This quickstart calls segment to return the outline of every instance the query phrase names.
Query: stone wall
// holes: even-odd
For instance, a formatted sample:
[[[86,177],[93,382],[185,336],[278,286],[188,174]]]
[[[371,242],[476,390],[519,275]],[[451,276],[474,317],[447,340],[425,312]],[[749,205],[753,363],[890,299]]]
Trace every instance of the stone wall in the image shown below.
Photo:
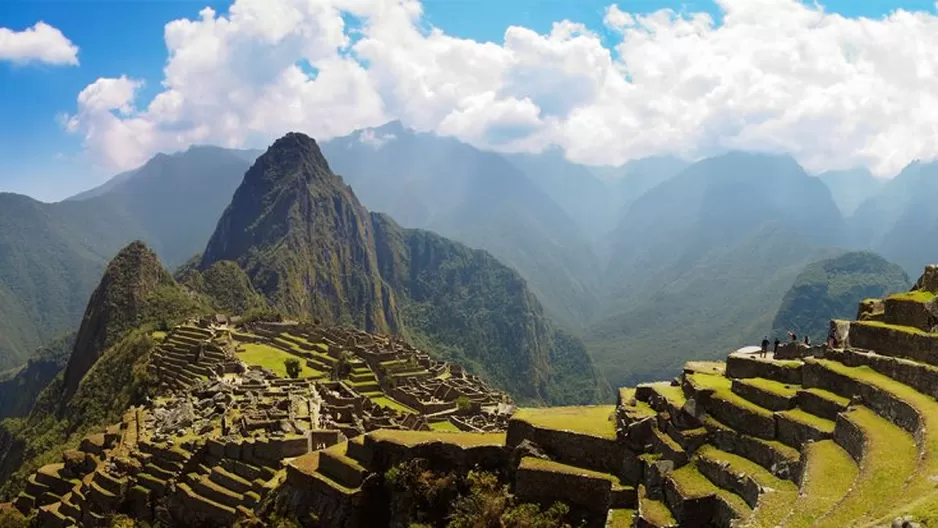
[[[931,332],[938,324],[938,316],[936,316],[937,309],[934,300],[930,302],[922,302],[910,299],[900,298],[886,298],[885,305],[884,322],[888,324],[901,325],[914,327],[927,332]]]
[[[611,497],[611,481],[595,476],[583,474],[573,474],[537,468],[520,467],[516,472],[514,493],[523,501],[540,503],[547,505],[560,501],[583,508],[598,516],[604,517],[610,505]]]
[[[539,428],[519,420],[512,420],[509,424],[506,442],[507,447],[515,447],[525,440],[533,442],[553,459],[559,462],[621,476],[624,462],[624,452],[616,440],[597,437],[570,432]]]
[[[726,369],[726,378],[753,378],[758,377],[770,379],[789,384],[801,384],[800,366],[781,365],[768,361],[743,355],[732,354],[727,358]]]
[[[874,323],[858,322],[851,325],[850,344],[854,347],[874,351],[880,354],[896,357],[902,357],[938,366],[938,336],[900,328],[882,326]]]
[[[499,473],[506,472],[510,465],[510,451],[501,445],[488,445],[464,447],[455,444],[436,441],[410,446],[386,440],[375,440],[372,435],[365,436],[363,449],[369,453],[369,469],[375,472],[383,473],[395,465],[418,458],[427,459],[433,470],[466,472],[476,467]]]
[[[920,392],[938,399],[938,367],[924,364],[904,359],[885,356],[854,350],[846,350],[831,357],[849,366],[868,366],[876,371],[904,384],[908,385]]]
[[[837,415],[833,437],[835,442],[843,448],[859,464],[861,464],[866,447],[866,440],[861,430],[856,424],[849,420],[843,415]]]
[[[917,441],[921,441],[924,425],[921,417],[913,406],[876,387],[859,381],[828,369],[817,363],[807,362],[804,368],[804,387],[819,387],[851,399],[859,397],[863,404],[908,432],[914,436]]]

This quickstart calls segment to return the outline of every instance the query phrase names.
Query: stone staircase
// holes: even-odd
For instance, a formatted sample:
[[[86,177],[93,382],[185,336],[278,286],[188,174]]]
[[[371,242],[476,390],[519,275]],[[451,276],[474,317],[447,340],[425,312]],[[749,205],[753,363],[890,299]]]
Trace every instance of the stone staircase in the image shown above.
[[[215,378],[226,359],[225,353],[218,345],[212,342],[214,334],[209,330],[189,325],[180,325],[172,330],[162,341],[155,352],[148,368],[154,374],[171,390],[185,390],[202,380]]]

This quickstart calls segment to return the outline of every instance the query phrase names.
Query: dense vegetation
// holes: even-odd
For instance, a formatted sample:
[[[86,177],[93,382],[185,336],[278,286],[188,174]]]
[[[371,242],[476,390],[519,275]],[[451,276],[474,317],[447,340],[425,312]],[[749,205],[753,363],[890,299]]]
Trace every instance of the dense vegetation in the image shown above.
[[[404,331],[420,346],[447,358],[462,362],[523,401],[580,402],[594,401],[600,393],[597,376],[584,349],[572,338],[554,340],[554,331],[539,303],[518,274],[483,251],[475,251],[429,232],[402,229],[386,216],[369,214],[346,184],[332,173],[314,140],[300,134],[289,134],[276,142],[251,168],[223,216],[202,257],[200,268],[207,270],[225,260],[236,262],[273,307],[284,314],[361,327],[373,331]],[[556,366],[551,364],[551,357],[559,358]]]
[[[224,207],[256,153],[209,147],[194,147],[185,152],[170,156],[159,154],[139,169],[121,175],[101,188],[64,202],[45,204],[20,195],[0,193],[0,303],[0,371],[22,366],[38,346],[76,329],[90,295],[110,259],[125,245],[134,239],[143,239],[172,267],[203,248]]]
[[[203,272],[193,269],[188,269],[180,271],[182,284],[193,291],[202,294],[209,300],[216,311],[232,315],[243,315],[267,308],[267,302],[254,288],[247,276],[237,263],[230,261],[220,261],[215,263]]]
[[[800,336],[807,335],[815,342],[822,342],[827,336],[829,320],[837,318],[851,319],[856,316],[857,306],[861,300],[868,298],[880,298],[888,294],[908,290],[910,286],[910,279],[900,267],[873,253],[865,252],[851,252],[832,258],[811,263],[799,274],[791,288],[785,295],[773,324],[773,334],[783,340],[790,329]]]
[[[4,376],[0,376],[0,420],[8,417],[21,416],[28,413],[39,394],[67,364],[75,342],[74,332],[53,341],[47,345],[40,348],[32,358],[22,368],[11,371]]]
[[[162,267],[153,252],[142,243],[136,242],[123,249],[108,266],[106,273],[88,304],[86,315],[69,358],[68,367],[57,375],[41,393],[27,416],[0,421],[0,482],[0,496],[10,496],[19,490],[30,471],[57,458],[64,449],[75,446],[81,438],[89,432],[118,421],[127,407],[139,401],[149,393],[151,382],[144,367],[155,345],[151,337],[152,330],[175,323],[206,310],[199,297],[194,297],[180,287]]]
[[[498,528],[558,528],[569,527],[569,507],[559,502],[546,509],[534,504],[519,503],[509,490],[508,486],[500,482],[496,474],[483,471],[471,471],[466,475],[429,469],[426,459],[416,459],[395,466],[385,474],[385,484],[390,495],[390,526],[465,528],[489,527]]]

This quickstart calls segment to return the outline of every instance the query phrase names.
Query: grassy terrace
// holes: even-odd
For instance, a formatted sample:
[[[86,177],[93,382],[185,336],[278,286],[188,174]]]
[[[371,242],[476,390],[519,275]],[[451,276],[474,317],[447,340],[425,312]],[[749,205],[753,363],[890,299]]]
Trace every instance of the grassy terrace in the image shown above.
[[[696,373],[687,376],[695,390],[713,390],[713,397],[727,402],[733,406],[745,409],[757,414],[768,416],[772,416],[772,412],[745,399],[732,392],[731,388],[732,382],[729,378],[719,375]]]
[[[656,526],[672,526],[677,524],[671,512],[663,502],[648,498],[644,486],[639,486],[638,493],[639,510],[640,510],[642,517]]]
[[[910,301],[924,303],[930,302],[935,299],[936,295],[932,292],[917,290],[905,292],[892,295],[886,298],[891,300]]]
[[[750,378],[746,379],[741,379],[736,382],[750,386],[765,392],[778,395],[785,398],[791,398],[795,397],[800,386],[785,384],[777,381],[761,378]]]
[[[680,409],[686,402],[686,398],[681,387],[679,386],[673,386],[666,382],[653,385],[655,391],[663,397],[673,406]]]
[[[391,398],[382,395],[382,396],[373,397],[369,398],[376,404],[401,412],[413,414],[417,414],[417,411]]]
[[[806,444],[806,465],[802,493],[795,503],[790,515],[783,525],[787,528],[807,528],[813,525],[815,521],[829,511],[848,493],[858,474],[858,467],[850,455],[832,440],[826,440]]]
[[[576,433],[611,439],[616,439],[615,419],[614,414],[616,407],[612,405],[598,406],[560,407],[546,408],[532,408],[520,409],[513,415],[512,420],[519,420],[539,428],[570,431]]]
[[[930,480],[931,476],[938,475],[938,403],[932,398],[867,367],[849,367],[837,362],[826,360],[817,360],[820,364],[833,371],[849,376],[862,382],[879,388],[908,403],[918,411],[924,422],[925,430],[922,447],[924,454],[917,470],[905,489],[903,496],[911,500],[918,498],[914,506],[927,502],[938,490],[935,483]],[[908,502],[899,502],[893,506],[903,504],[908,507]],[[895,508],[895,512],[900,512],[903,508]]]
[[[745,525],[749,527],[761,527],[772,528],[779,525],[791,509],[793,503],[798,496],[798,488],[791,482],[774,476],[761,466],[743,457],[723,451],[708,445],[700,448],[698,455],[702,458],[727,465],[734,474],[742,474],[751,478],[766,490],[760,497],[755,512]]]
[[[846,406],[850,404],[850,399],[841,396],[826,390],[818,388],[801,389],[804,392],[810,393],[821,398],[838,404],[841,406]]]
[[[503,446],[506,438],[505,433],[477,433],[430,431],[411,431],[382,429],[368,434],[376,441],[388,441],[410,447],[428,443],[439,442],[451,444],[463,447],[492,446]]]
[[[847,418],[859,426],[866,439],[866,451],[854,487],[829,515],[819,520],[817,526],[821,527],[840,528],[850,525],[861,525],[869,523],[902,502],[903,497],[909,497],[904,488],[905,480],[917,469],[918,453],[913,437],[866,407],[856,407],[846,413]]]
[[[255,343],[241,343],[244,351],[237,353],[237,357],[249,365],[255,365],[270,369],[279,376],[283,377],[287,377],[286,368],[284,364],[284,360],[297,357],[286,352],[268,345]],[[297,358],[300,362],[302,369],[300,375],[301,378],[306,378],[322,376],[323,373],[307,366],[301,358]]]
[[[938,338],[938,333],[932,333],[926,332],[916,327],[890,324],[879,321],[871,321],[862,321],[851,323],[857,325],[862,325],[887,329],[928,337],[934,337]]]
[[[631,528],[634,523],[634,519],[635,511],[630,509],[612,509],[609,513],[609,517],[607,523],[607,528]]]
[[[795,409],[781,412],[781,414],[797,422],[808,425],[824,433],[833,433],[835,426],[834,422],[809,413],[801,409]]]
[[[460,430],[448,420],[443,420],[445,421],[430,423],[429,425],[431,429],[435,431],[452,432],[460,432]]]
[[[614,484],[620,483],[617,478],[610,474],[593,471],[549,460],[533,457],[523,457],[519,469],[528,469],[546,471],[571,475],[580,475],[607,480]]]
[[[713,495],[723,498],[743,518],[748,517],[752,510],[740,496],[718,487],[703,475],[699,471],[695,464],[690,463],[672,472],[669,478],[673,480],[681,496],[686,499],[701,498]]]
[[[619,388],[619,399],[623,404],[626,413],[633,418],[637,420],[646,417],[654,416],[657,414],[655,410],[651,408],[649,404],[635,399],[635,394],[636,390],[633,388]],[[630,404],[629,402],[635,402]]]

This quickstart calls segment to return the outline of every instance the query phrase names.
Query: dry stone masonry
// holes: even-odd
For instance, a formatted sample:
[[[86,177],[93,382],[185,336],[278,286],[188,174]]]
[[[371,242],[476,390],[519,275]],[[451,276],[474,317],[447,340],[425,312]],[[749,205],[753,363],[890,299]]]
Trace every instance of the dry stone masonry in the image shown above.
[[[718,526],[758,527],[935,526],[938,519],[938,368],[937,267],[930,267],[912,292],[860,303],[856,321],[831,321],[831,342],[823,346],[786,345],[764,357],[746,347],[730,354],[725,362],[689,362],[675,380],[620,389],[615,406],[515,409],[507,396],[451,364],[436,361],[397,338],[350,330],[285,323],[240,324],[219,317],[179,326],[165,336],[149,367],[166,389],[158,399],[126,412],[121,423],[88,438],[59,462],[39,469],[14,505],[23,512],[35,512],[39,526],[99,525],[116,510],[162,524],[227,526],[239,519],[250,519],[275,506],[314,526],[363,527],[376,525],[372,505],[381,502],[384,474],[395,465],[417,458],[442,471],[491,470],[505,479],[519,500],[547,505],[560,500],[592,527]],[[308,370],[299,380],[280,377],[259,358],[258,350],[300,359]]]

